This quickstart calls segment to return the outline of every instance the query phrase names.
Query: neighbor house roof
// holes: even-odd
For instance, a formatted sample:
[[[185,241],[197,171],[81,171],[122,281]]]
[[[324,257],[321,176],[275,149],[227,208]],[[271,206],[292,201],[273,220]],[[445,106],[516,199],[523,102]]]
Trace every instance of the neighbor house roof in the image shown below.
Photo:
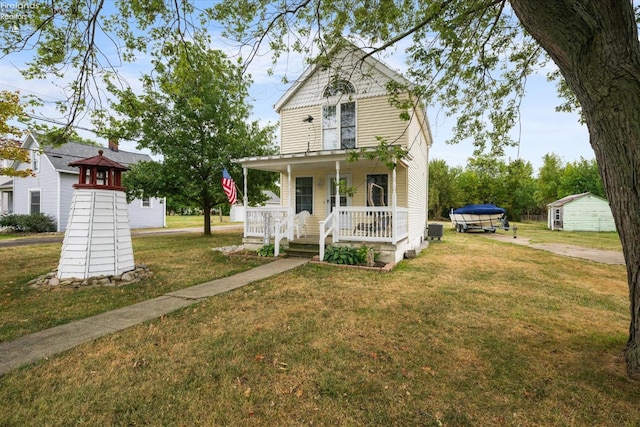
[[[0,178],[0,189],[12,189],[13,187],[13,179],[9,179],[5,181],[2,181]]]
[[[590,192],[585,192],[585,193],[570,195],[560,199],[548,204],[547,206],[550,207],[558,207],[563,206],[568,203],[581,198],[588,196],[590,196],[606,201],[606,200],[601,197],[594,195]]]
[[[103,150],[105,157],[126,167],[141,161],[152,161],[151,157],[145,154],[128,152],[120,150],[118,151],[112,151],[107,148],[82,144],[73,142],[69,142],[59,147],[47,146],[43,147],[43,151],[56,170],[63,172],[74,173],[78,173],[77,167],[69,166],[69,164],[79,160],[90,158],[98,155],[99,150]]]
[[[273,192],[269,190],[263,190],[263,192],[268,198],[265,202],[266,204],[270,204],[277,205],[280,203],[280,197],[278,196]]]

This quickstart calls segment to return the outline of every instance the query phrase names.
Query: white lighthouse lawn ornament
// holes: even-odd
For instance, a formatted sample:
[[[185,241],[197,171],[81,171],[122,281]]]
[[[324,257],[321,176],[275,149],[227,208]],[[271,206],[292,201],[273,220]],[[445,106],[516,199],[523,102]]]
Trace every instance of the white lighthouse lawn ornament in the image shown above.
[[[121,183],[121,174],[128,168],[103,156],[103,150],[98,150],[100,155],[68,163],[80,168],[79,182],[73,185],[74,191],[57,274],[58,279],[78,278],[83,279],[100,276],[120,275],[135,269],[125,190]]]

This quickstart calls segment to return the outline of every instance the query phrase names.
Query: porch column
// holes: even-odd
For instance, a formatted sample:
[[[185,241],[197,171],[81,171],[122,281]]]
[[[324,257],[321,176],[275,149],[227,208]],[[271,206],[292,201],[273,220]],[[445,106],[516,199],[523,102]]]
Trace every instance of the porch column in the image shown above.
[[[394,159],[394,167],[392,171],[392,240],[393,244],[397,244],[397,224],[398,220],[397,211],[397,194],[396,190],[397,176],[396,169],[397,171],[397,165]]]
[[[247,192],[248,184],[248,168],[243,166],[243,191],[244,189],[243,198],[244,213],[245,217],[244,220],[243,233],[243,237],[247,238],[248,228],[248,190]]]
[[[339,174],[340,170],[340,165],[339,161],[336,161],[336,188],[335,201],[335,205],[336,211],[340,204],[340,178]]]
[[[289,218],[288,230],[288,234],[287,239],[291,242],[294,238],[294,218],[295,208],[293,198],[293,192],[295,189],[292,185],[292,175],[291,164],[287,164],[287,169],[288,193],[288,213],[287,217]]]
[[[336,181],[335,186],[336,184],[335,195],[335,213],[333,221],[333,243],[340,241],[340,229],[341,231],[340,222],[340,217],[338,212],[340,205],[340,174],[339,176],[340,168],[340,162],[337,160],[335,164],[336,166]]]

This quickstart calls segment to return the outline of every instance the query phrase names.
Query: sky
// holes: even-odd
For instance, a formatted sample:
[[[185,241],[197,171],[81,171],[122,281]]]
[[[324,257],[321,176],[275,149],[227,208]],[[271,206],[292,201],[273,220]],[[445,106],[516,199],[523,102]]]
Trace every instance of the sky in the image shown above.
[[[555,107],[561,102],[557,99],[554,84],[546,82],[545,75],[536,75],[529,78],[527,92],[521,107],[521,121],[512,134],[513,138],[520,141],[519,147],[508,147],[505,151],[505,162],[519,158],[530,162],[536,172],[542,164],[542,157],[549,153],[555,153],[565,162],[573,162],[581,158],[592,159],[594,155],[589,143],[588,133],[585,126],[578,123],[578,114],[554,112]],[[287,89],[288,85],[281,82],[284,75],[293,82],[306,68],[303,58],[297,55],[282,56],[271,75],[266,71],[272,66],[270,54],[264,53],[254,58],[248,70],[253,81],[248,102],[254,108],[252,118],[265,124],[278,122],[278,116],[274,110],[274,105]],[[36,95],[45,101],[46,105],[35,110],[34,114],[63,122],[65,117],[54,109],[53,102],[64,98],[64,82],[56,79],[36,80],[25,80],[18,71],[24,67],[30,55],[23,53],[0,59],[0,89],[20,90],[22,95]],[[451,137],[454,120],[450,118],[436,105],[428,108],[427,113],[430,121],[433,143],[429,158],[445,160],[449,166],[464,166],[473,154],[473,146],[469,141],[451,145],[444,143]],[[122,74],[133,88],[140,88],[139,78],[148,67],[148,58],[141,56],[136,63],[128,64],[121,69]],[[401,49],[397,49],[395,54],[382,57],[383,62],[401,73],[407,68]],[[88,130],[93,128],[88,116],[79,123],[78,133],[83,137],[107,144]],[[226,51],[232,57],[239,53],[231,44],[213,36],[213,47]],[[121,141],[121,150],[136,151],[135,142]]]

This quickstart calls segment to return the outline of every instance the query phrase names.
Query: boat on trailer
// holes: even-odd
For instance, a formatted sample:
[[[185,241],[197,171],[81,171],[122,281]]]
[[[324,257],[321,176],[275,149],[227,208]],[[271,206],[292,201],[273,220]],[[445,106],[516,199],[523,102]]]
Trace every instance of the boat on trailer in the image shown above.
[[[509,224],[506,215],[506,210],[493,204],[470,204],[457,209],[452,209],[450,213],[450,219],[457,232],[466,232],[471,230],[487,232],[495,232],[498,227],[509,231]]]

